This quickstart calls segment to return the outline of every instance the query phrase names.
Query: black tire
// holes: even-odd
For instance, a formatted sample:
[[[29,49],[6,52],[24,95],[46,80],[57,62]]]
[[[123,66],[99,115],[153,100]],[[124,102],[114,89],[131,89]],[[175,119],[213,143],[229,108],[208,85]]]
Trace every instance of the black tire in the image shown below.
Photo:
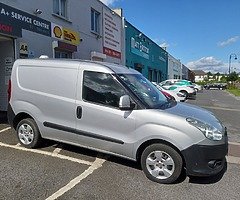
[[[147,147],[146,147],[141,156],[141,163],[142,169],[146,176],[151,180],[155,182],[166,184],[174,183],[180,176],[182,171],[183,163],[182,158],[178,152],[171,147],[167,145],[158,143],[159,144],[153,144]],[[156,154],[160,152],[162,152],[162,155],[161,159],[165,160],[165,163],[163,162],[159,163],[161,161],[156,161],[158,160]],[[168,174],[169,176],[170,177],[165,177],[165,170],[173,172]],[[167,160],[171,160],[171,163],[172,163],[173,160],[172,168],[170,163],[169,166],[166,162]],[[158,175],[155,176],[150,173],[153,173],[154,169],[157,171]],[[151,164],[147,164],[147,159],[149,160],[150,159],[151,160]],[[151,157],[154,155],[155,159]],[[155,161],[153,165],[152,161]]]
[[[184,94],[186,97],[187,99],[188,97],[188,92],[184,90],[179,91]]]
[[[36,123],[32,118],[27,118],[22,120],[18,123],[16,131],[18,139],[21,144],[22,145],[27,148],[35,148],[39,147],[43,140],[41,136],[40,132]],[[24,134],[24,130],[26,130],[26,134]]]

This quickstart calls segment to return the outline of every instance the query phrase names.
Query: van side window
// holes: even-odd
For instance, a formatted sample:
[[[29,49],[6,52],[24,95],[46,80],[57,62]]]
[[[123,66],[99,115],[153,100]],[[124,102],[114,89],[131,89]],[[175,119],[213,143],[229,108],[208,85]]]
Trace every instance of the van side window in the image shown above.
[[[119,100],[121,96],[126,94],[125,90],[122,88],[120,84],[118,84],[112,75],[106,73],[102,73],[89,71],[84,71],[83,83],[83,87],[82,98],[87,101],[91,102],[119,108]]]

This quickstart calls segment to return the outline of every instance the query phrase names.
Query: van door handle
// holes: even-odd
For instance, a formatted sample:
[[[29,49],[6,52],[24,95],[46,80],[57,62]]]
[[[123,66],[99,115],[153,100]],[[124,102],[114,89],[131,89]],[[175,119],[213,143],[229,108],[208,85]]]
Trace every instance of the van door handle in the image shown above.
[[[78,106],[76,110],[76,114],[78,119],[81,119],[82,117],[82,107],[80,106]]]

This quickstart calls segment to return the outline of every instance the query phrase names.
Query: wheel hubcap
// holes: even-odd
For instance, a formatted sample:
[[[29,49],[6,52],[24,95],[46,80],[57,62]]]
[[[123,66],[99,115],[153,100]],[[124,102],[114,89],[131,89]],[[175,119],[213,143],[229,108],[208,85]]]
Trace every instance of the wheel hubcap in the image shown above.
[[[19,128],[18,131],[18,135],[20,140],[23,144],[28,145],[32,142],[34,137],[34,133],[32,127],[30,125],[26,124],[22,124]]]
[[[147,157],[146,162],[146,166],[149,173],[153,176],[158,179],[166,179],[170,177],[173,174],[175,167],[174,161],[170,155],[163,151],[153,151],[155,152],[151,152]]]

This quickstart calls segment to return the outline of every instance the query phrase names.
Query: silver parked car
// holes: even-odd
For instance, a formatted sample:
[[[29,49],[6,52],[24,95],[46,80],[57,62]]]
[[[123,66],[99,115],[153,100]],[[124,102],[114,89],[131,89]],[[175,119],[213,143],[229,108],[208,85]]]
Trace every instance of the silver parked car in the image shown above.
[[[226,129],[220,121],[211,113],[199,107],[168,100],[155,86],[135,70],[122,66],[108,63],[74,60],[32,59],[16,60],[13,67],[9,89],[9,95],[8,118],[11,125],[16,131],[20,143],[27,148],[37,148],[45,138],[91,149],[140,162],[144,173],[149,179],[161,183],[171,183],[177,180],[184,168],[188,175],[205,176],[217,174],[223,169],[228,148]]]

